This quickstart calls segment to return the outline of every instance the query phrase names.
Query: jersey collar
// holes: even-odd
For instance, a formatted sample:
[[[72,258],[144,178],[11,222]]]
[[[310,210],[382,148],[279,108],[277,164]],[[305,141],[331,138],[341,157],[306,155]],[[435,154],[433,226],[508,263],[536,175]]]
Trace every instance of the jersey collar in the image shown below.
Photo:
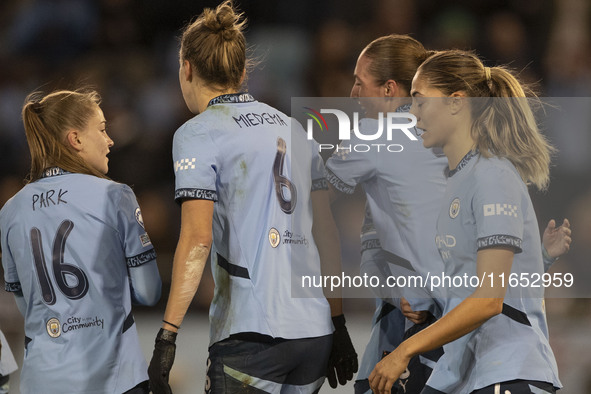
[[[467,165],[470,160],[474,157],[479,154],[479,150],[475,149],[470,151],[464,156],[455,169],[451,170],[447,169],[447,177],[451,177],[452,176],[458,172]]]
[[[407,103],[400,106],[394,111],[398,113],[403,112],[410,112],[410,109],[412,105],[411,103]]]
[[[210,100],[207,107],[218,104],[239,103],[246,103],[256,101],[249,93],[241,92],[243,93],[226,94],[218,96]]]
[[[57,176],[66,174],[70,174],[70,172],[58,167],[49,167],[51,168],[46,168],[43,172],[40,178],[45,178]]]

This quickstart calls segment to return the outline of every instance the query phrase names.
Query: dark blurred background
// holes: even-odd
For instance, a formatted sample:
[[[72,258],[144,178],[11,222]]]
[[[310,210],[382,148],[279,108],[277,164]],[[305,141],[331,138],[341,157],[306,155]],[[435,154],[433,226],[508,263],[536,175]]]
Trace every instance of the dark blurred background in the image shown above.
[[[542,228],[550,218],[570,218],[574,234],[572,250],[553,269],[590,278],[591,232],[591,100],[591,0],[366,0],[288,1],[238,0],[234,2],[249,18],[246,34],[251,56],[258,64],[249,74],[248,89],[256,98],[289,113],[291,97],[347,97],[353,82],[353,70],[359,52],[374,38],[393,33],[410,34],[430,49],[474,49],[489,65],[506,64],[518,71],[521,79],[535,85],[541,97],[569,97],[568,122],[555,122],[544,131],[559,150],[555,158],[550,188],[548,192],[532,194]],[[158,253],[164,286],[162,302],[150,311],[162,312],[167,298],[172,259],[179,230],[180,208],[173,202],[174,176],[171,155],[172,136],[177,127],[192,116],[185,107],[178,84],[178,34],[205,7],[215,7],[219,1],[159,0],[3,0],[0,4],[0,169],[0,206],[23,186],[30,159],[20,116],[21,107],[28,92],[93,85],[101,94],[109,132],[115,143],[110,156],[110,178],[133,186],[141,206],[146,226]],[[591,393],[591,383],[587,371],[591,368],[590,301],[562,291],[546,301],[552,340],[567,393]],[[363,198],[359,193],[334,209],[342,234],[351,241],[343,243],[345,271],[355,274],[358,268],[358,239]],[[22,335],[22,321],[9,294],[0,294],[0,328],[14,341]],[[212,293],[211,277],[205,277],[193,307],[196,313],[205,313]],[[364,316],[374,307],[368,298],[348,301],[347,312]],[[147,307],[137,311],[148,313]]]

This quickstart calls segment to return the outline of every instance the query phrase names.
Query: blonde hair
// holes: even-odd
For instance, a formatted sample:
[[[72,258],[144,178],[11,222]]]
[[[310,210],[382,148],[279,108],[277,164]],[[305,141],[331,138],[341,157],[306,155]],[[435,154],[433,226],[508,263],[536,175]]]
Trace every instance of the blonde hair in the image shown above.
[[[482,99],[472,100],[472,119],[471,134],[481,154],[486,157],[493,155],[506,158],[516,167],[524,182],[533,184],[540,190],[546,189],[549,182],[549,169],[551,154],[555,150],[539,130],[530,103],[531,98],[536,98],[532,91],[520,83],[516,77],[506,67],[485,67],[479,58],[473,53],[459,50],[450,50],[436,53],[422,64],[418,70],[430,85],[440,90],[447,95],[460,91],[465,92],[468,97],[481,97]]]
[[[236,11],[231,0],[227,0],[214,9],[206,8],[197,19],[185,28],[182,34],[180,54],[181,60],[188,60],[195,69],[197,73],[207,84],[217,88],[232,88],[236,90],[240,88],[244,71],[249,65],[246,56],[246,43],[243,30],[246,23],[245,19],[241,21],[243,14]]]
[[[28,95],[22,110],[22,117],[26,136],[31,156],[31,168],[27,181],[32,182],[42,177],[43,171],[51,167],[59,167],[69,172],[86,174],[108,179],[105,175],[88,165],[82,157],[67,144],[66,137],[68,131],[73,129],[82,130],[87,126],[90,119],[96,112],[96,108],[100,105],[100,96],[95,90],[81,91],[59,90],[45,96],[40,92],[34,92]]]
[[[365,47],[361,54],[371,60],[368,69],[369,73],[374,77],[379,85],[385,84],[390,79],[395,81],[404,88],[405,92],[409,95],[413,77],[418,67],[430,56],[435,52],[427,51],[421,43],[408,35],[403,35],[394,34],[381,37],[373,41]]]

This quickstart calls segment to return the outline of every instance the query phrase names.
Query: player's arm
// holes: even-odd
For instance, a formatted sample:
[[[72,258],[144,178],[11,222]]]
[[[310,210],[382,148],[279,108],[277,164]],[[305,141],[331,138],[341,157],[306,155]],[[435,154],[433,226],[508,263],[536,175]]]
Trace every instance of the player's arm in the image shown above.
[[[156,304],[160,298],[161,294],[161,281],[156,260],[154,259],[146,263],[136,267],[129,267],[128,270],[129,274],[132,300],[134,304],[152,306]]]
[[[477,274],[479,278],[485,274],[492,274],[494,281],[486,280],[466,299],[432,325],[407,339],[397,348],[376,365],[369,378],[371,388],[376,393],[389,393],[393,384],[405,370],[410,359],[414,356],[435,349],[455,340],[476,329],[489,319],[501,313],[506,289],[501,285],[500,274],[507,278],[510,273],[514,255],[514,250],[503,248],[491,248],[478,251],[477,256]]]
[[[544,267],[544,271],[547,272],[554,262],[558,261],[558,258],[569,251],[571,242],[572,241],[571,236],[570,222],[565,218],[561,226],[557,227],[554,219],[550,220],[543,233],[542,240],[542,251]]]
[[[178,244],[174,255],[171,288],[163,320],[180,327],[188,308],[191,303],[199,285],[212,243],[212,223],[214,202],[210,200],[186,200],[182,203],[181,214],[181,230]],[[164,322],[162,327],[170,331],[176,332],[177,328]]]
[[[151,388],[154,393],[172,393],[168,381],[169,373],[174,361],[175,351],[175,343],[177,332],[192,301],[199,285],[212,243],[212,222],[214,202],[209,200],[185,200],[181,207],[181,231],[174,257],[171,286],[162,326],[156,338],[155,349],[148,370]]]
[[[13,293],[17,307],[19,311],[24,318],[25,315],[27,306],[22,290],[17,291]]]
[[[345,325],[345,319],[342,306],[342,290],[338,287],[332,293],[325,289],[325,293],[330,306],[332,319],[335,330],[333,334],[333,342],[327,370],[327,378],[331,387],[336,388],[338,384],[345,385],[347,381],[351,380],[358,369],[358,362],[356,353]],[[330,207],[328,192],[324,189],[311,192],[314,219],[312,233],[320,255],[322,275],[332,275],[341,276],[342,270],[340,244],[336,226]]]
[[[311,192],[311,196],[313,211],[313,222],[312,231],[315,242],[317,246],[321,263],[322,276],[341,276],[342,272],[341,247],[336,224],[332,215],[329,203],[329,193],[325,190],[318,190]],[[343,314],[342,301],[342,288],[335,288],[331,293],[331,289],[323,289],[331,308],[331,317]]]

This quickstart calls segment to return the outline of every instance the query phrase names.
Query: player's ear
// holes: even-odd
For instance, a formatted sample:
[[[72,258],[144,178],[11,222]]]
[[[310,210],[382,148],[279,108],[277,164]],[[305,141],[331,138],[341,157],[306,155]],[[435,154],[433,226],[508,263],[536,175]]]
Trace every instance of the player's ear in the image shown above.
[[[400,96],[399,91],[400,88],[396,82],[396,81],[390,79],[390,80],[386,81],[385,86],[385,87],[384,97],[398,97]]]
[[[80,133],[76,130],[71,130],[67,132],[66,139],[68,145],[78,152],[82,151],[83,147],[82,148],[82,143],[80,139]]]
[[[191,82],[193,78],[193,74],[192,67],[189,61],[185,59],[184,61],[183,59],[183,74],[186,81]]]
[[[454,115],[458,113],[468,104],[467,95],[464,91],[459,91],[455,92],[450,95],[451,101],[451,113]]]

